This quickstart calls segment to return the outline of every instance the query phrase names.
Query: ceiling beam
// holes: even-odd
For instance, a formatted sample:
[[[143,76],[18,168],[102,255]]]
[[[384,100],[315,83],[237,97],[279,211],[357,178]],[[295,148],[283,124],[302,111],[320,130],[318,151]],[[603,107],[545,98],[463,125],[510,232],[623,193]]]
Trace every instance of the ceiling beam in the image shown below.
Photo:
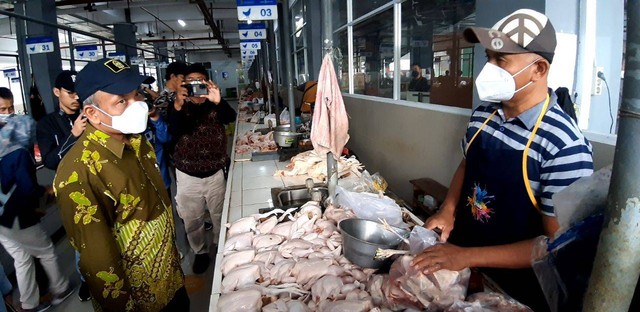
[[[125,1],[123,0],[109,0],[105,1],[87,0],[60,0],[62,1],[57,1],[55,2],[56,6],[76,5],[83,4],[91,4],[97,2],[112,2]]]
[[[218,43],[220,43],[227,54],[231,57],[231,52],[228,45],[225,41],[221,32],[214,20],[212,15],[204,1],[205,0],[195,0],[198,7],[203,15],[205,20],[210,27],[213,33],[214,37],[218,39]]]

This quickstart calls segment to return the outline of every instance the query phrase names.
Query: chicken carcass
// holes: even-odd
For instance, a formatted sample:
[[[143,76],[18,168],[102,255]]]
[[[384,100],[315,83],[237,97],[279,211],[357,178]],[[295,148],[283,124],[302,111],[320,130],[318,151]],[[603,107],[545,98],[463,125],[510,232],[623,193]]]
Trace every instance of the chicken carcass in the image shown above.
[[[250,250],[237,251],[224,256],[221,263],[221,273],[225,276],[233,269],[241,265],[246,264],[252,261],[255,256],[255,249],[248,249]]]
[[[275,216],[273,216],[268,219],[264,221],[257,225],[257,232],[260,234],[269,234],[277,224],[279,219]]]
[[[532,312],[532,309],[502,294],[490,292],[480,292],[468,296],[465,302],[457,301],[445,311],[448,312],[481,312],[488,311],[521,312]]]
[[[227,238],[224,247],[224,255],[228,254],[233,251],[237,251],[246,249],[251,248],[254,235],[252,232],[247,232],[243,233],[237,234]]]
[[[275,234],[280,235],[286,237],[288,237],[290,233],[291,226],[293,223],[293,221],[287,221],[278,224],[271,230],[271,234]]]
[[[270,279],[272,284],[276,284],[280,283],[288,277],[292,277],[292,271],[296,263],[293,259],[286,259],[281,261],[276,262],[270,271]]]
[[[353,312],[364,312],[368,311],[373,308],[373,303],[369,300],[340,300],[338,301],[324,301],[320,303],[319,308],[319,312],[342,312],[346,311]]]
[[[278,245],[284,241],[284,237],[276,234],[264,234],[260,235],[257,235],[253,240],[253,247],[257,250],[259,250],[270,249],[270,248]]]
[[[253,230],[255,231],[257,223],[256,219],[252,216],[248,216],[237,220],[232,223],[228,223],[225,225],[229,228],[227,235],[230,237],[242,233],[248,232]]]
[[[235,268],[227,273],[222,280],[221,287],[221,291],[223,294],[239,289],[243,288],[245,286],[253,284],[257,281],[260,276],[260,266],[257,264],[250,263]]]
[[[263,307],[262,312],[310,312],[309,308],[301,301],[297,300],[293,300],[286,298],[281,298]]]
[[[388,280],[388,275],[384,274],[375,274],[370,276],[366,288],[371,296],[374,304],[378,305],[382,304],[385,300],[383,289],[383,286],[386,280]]]
[[[278,254],[278,250],[268,250],[266,251],[260,252],[256,254],[253,260],[253,261],[257,261],[265,263],[267,266],[272,264],[275,263],[276,258]]]
[[[291,258],[295,255],[300,256],[300,251],[307,255],[314,251],[314,244],[301,239],[294,239],[283,242],[278,248],[280,255],[285,258]]]
[[[315,283],[320,278],[326,275],[340,276],[344,271],[344,269],[338,266],[332,264],[331,260],[318,259],[300,260],[294,267],[292,273],[296,278],[296,282],[300,285],[304,285],[304,289],[309,289],[311,284]]]
[[[314,301],[319,302],[328,299],[335,299],[341,292],[343,285],[344,287],[342,280],[336,276],[327,275],[322,277],[311,287],[311,291],[312,297]]]
[[[450,306],[456,301],[460,301],[464,300],[470,273],[468,268],[461,271],[440,270],[426,276],[421,272],[415,269],[410,263],[414,256],[401,256],[392,265],[389,275],[389,292],[385,294],[390,303],[418,309],[437,310],[442,310]]]
[[[259,312],[262,306],[262,292],[255,289],[244,289],[235,291],[220,295],[217,305],[218,311],[233,312]]]

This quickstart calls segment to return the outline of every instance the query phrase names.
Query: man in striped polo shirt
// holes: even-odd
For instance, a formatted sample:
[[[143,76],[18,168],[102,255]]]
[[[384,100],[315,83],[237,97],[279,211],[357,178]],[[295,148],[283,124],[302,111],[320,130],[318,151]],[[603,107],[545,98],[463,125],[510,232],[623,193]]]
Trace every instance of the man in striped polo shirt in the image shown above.
[[[591,175],[593,171],[592,148],[571,118],[562,111],[553,92],[547,85],[547,79],[556,44],[555,30],[546,16],[533,10],[521,9],[505,17],[491,28],[472,27],[465,30],[464,35],[467,41],[485,46],[488,61],[474,83],[482,102],[472,114],[463,143],[464,157],[453,177],[448,194],[439,211],[426,222],[426,228],[442,230],[441,240],[451,243],[438,245],[424,251],[412,263],[426,274],[442,269],[458,270],[468,267],[478,267],[502,287],[508,294],[537,311],[549,310],[535,275],[531,269],[531,254],[534,238],[540,235],[552,237],[558,228],[551,196],[582,177]]]

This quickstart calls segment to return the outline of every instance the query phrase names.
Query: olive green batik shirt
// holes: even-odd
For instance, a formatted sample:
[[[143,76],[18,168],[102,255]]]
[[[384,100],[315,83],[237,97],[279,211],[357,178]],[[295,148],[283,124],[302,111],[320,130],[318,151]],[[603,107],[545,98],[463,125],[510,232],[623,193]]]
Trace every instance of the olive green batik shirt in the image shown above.
[[[184,285],[184,276],[181,269],[174,239],[174,225],[171,204],[158,169],[153,148],[141,135],[132,135],[126,144],[111,137],[88,124],[86,130],[59,165],[54,182],[56,193],[61,210],[62,221],[71,243],[80,254],[80,269],[91,290],[96,310],[115,311],[159,311],[172,299],[176,291]]]

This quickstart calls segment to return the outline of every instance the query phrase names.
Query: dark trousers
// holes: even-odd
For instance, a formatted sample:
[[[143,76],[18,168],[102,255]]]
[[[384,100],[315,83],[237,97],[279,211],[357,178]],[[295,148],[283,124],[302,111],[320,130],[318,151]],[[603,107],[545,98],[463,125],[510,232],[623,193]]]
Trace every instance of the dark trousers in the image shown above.
[[[161,311],[165,312],[178,311],[189,311],[190,306],[190,302],[185,286],[176,291],[176,292],[173,298]]]

